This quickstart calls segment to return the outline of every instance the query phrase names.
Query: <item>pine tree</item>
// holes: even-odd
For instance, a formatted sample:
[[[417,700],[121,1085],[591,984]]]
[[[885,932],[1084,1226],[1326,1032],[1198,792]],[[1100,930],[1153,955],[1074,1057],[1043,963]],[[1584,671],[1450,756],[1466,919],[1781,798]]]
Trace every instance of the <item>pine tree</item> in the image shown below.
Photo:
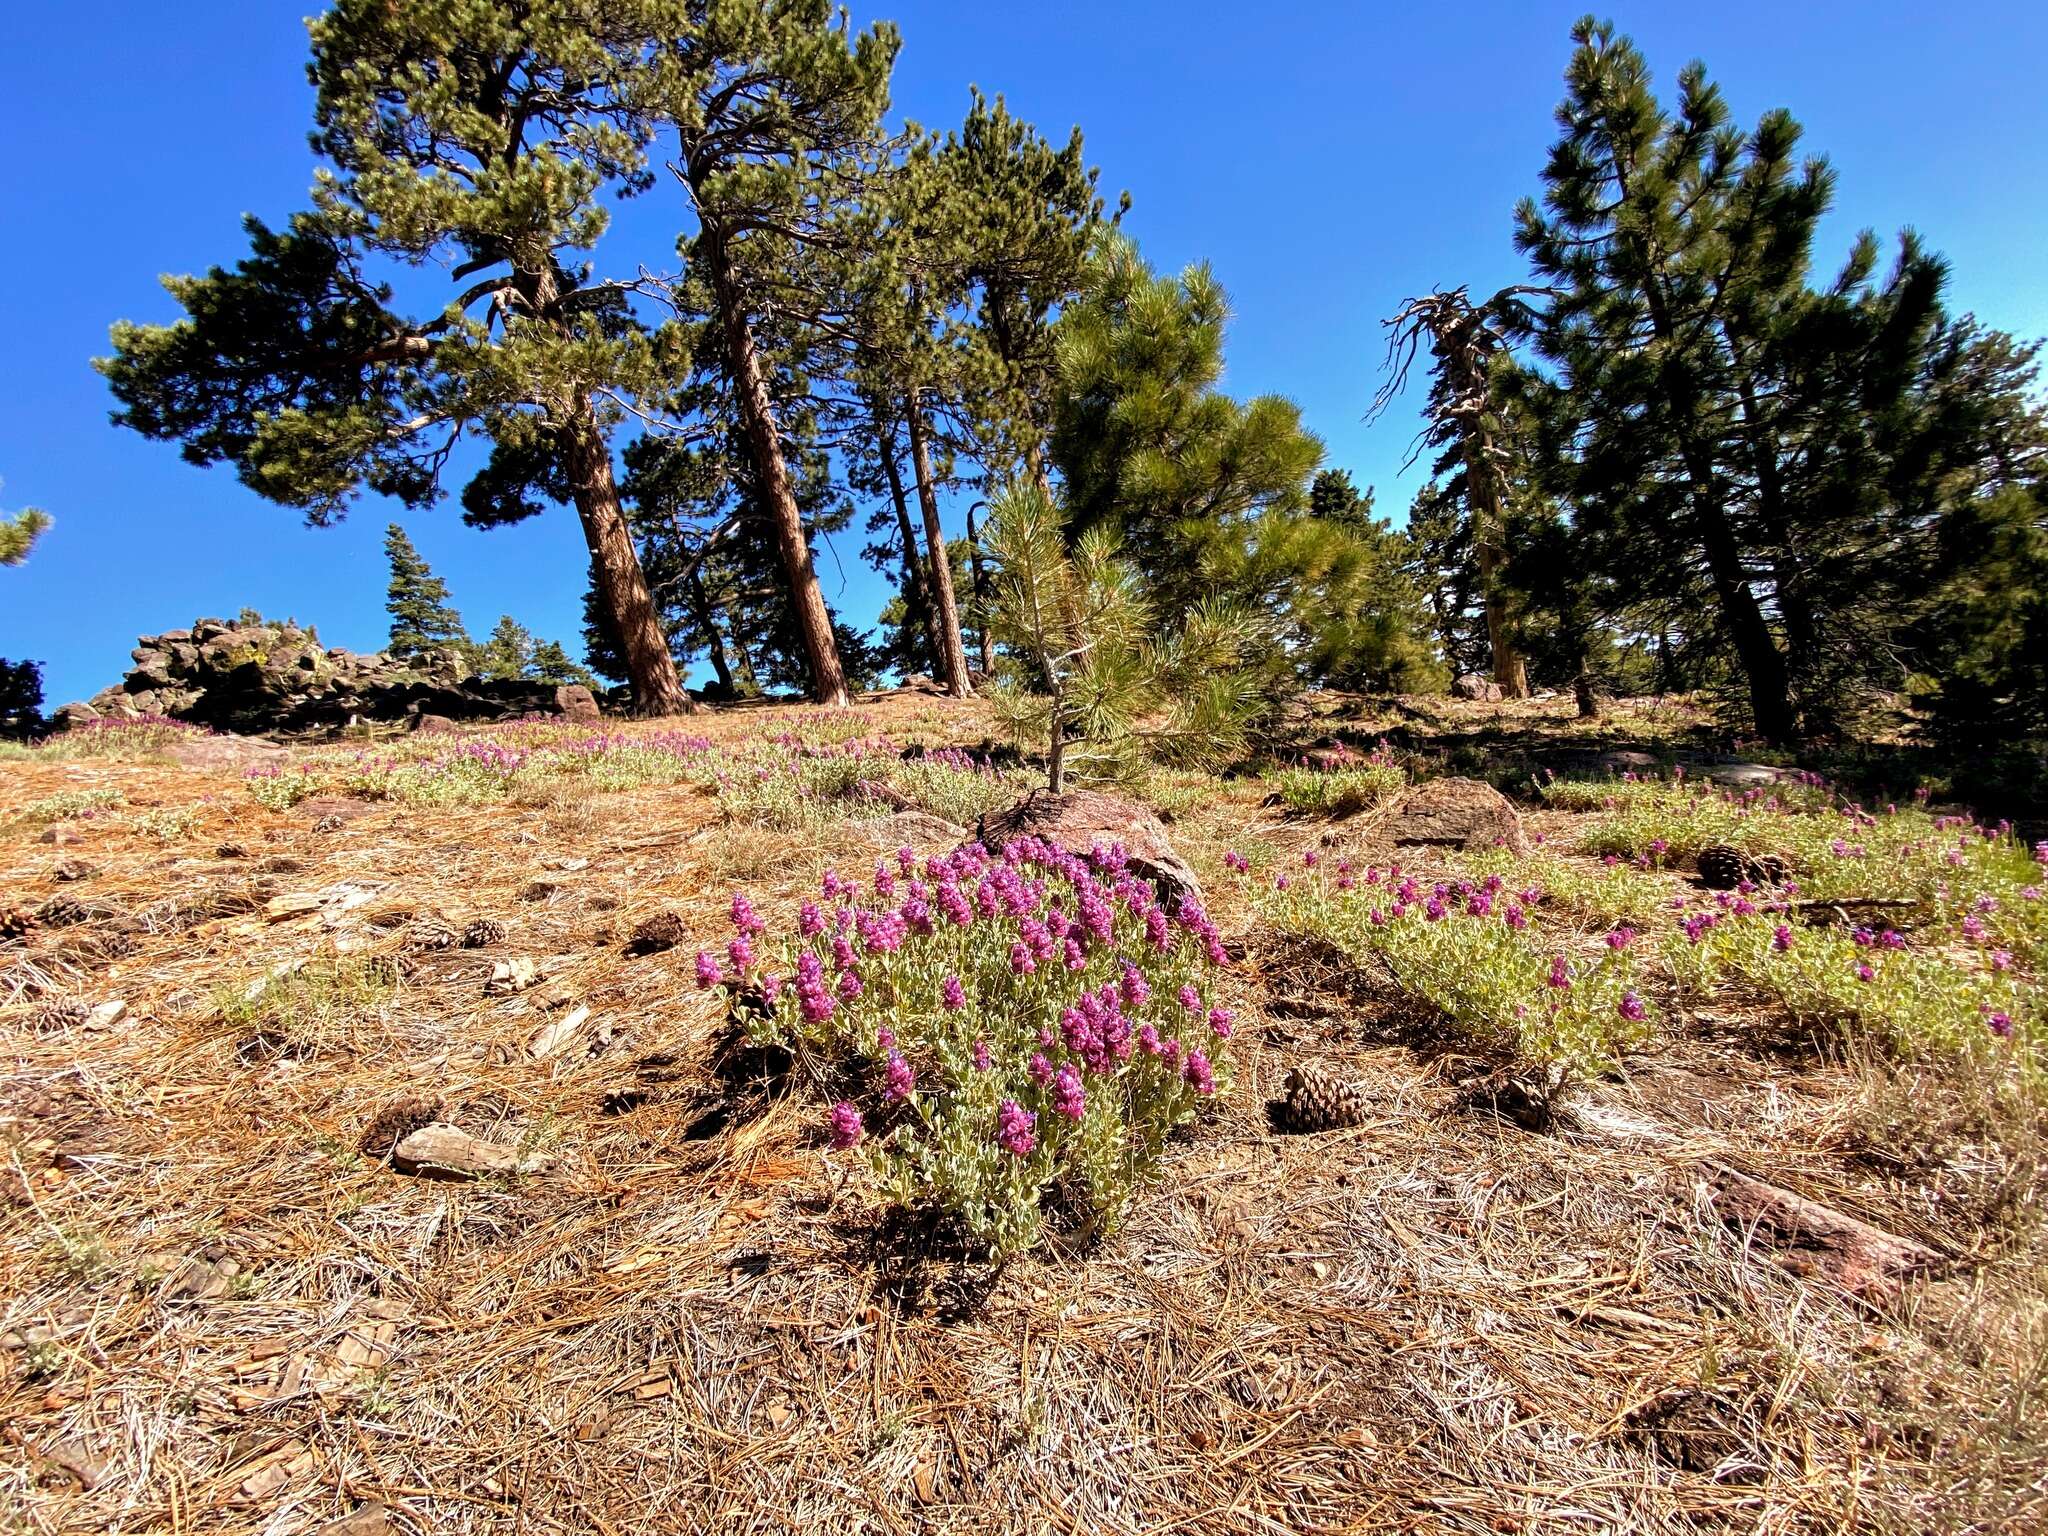
[[[1934,538],[1949,510],[1970,494],[1996,433],[1945,380],[1961,365],[1963,331],[1941,311],[1946,266],[1908,233],[1881,279],[1877,240],[1865,233],[1827,287],[1811,281],[1813,233],[1833,199],[1834,175],[1822,158],[1799,158],[1800,125],[1779,110],[1742,132],[1697,63],[1682,70],[1672,111],[1656,102],[1643,58],[1627,40],[1589,19],[1579,25],[1542,209],[1525,201],[1516,237],[1540,277],[1559,289],[1530,329],[1549,369],[1521,379],[1546,486],[1594,536],[1600,559],[1689,651],[1719,640],[1732,652],[1757,730],[1774,741],[1841,730],[1862,691],[1903,681],[1897,650],[1924,606]]]
[[[1408,300],[1389,321],[1388,377],[1375,399],[1370,417],[1382,415],[1403,386],[1418,347],[1426,338],[1433,366],[1421,443],[1444,451],[1434,470],[1441,475],[1455,466],[1468,516],[1495,682],[1507,698],[1524,698],[1529,691],[1526,666],[1517,649],[1502,573],[1507,556],[1503,543],[1512,480],[1517,472],[1514,440],[1496,391],[1496,375],[1507,359],[1507,335],[1528,325],[1527,286],[1507,287],[1475,305],[1463,286]]]
[[[1211,768],[1243,751],[1266,700],[1254,663],[1272,644],[1259,614],[1230,602],[1204,601],[1185,613],[1176,627],[1162,634],[1136,569],[1119,557],[1111,530],[1099,525],[1083,533],[1068,552],[1064,513],[1034,484],[1024,481],[997,492],[987,537],[994,573],[996,631],[1013,662],[994,698],[1000,716],[1021,743],[1044,743],[1048,790],[1064,794],[1070,777],[1104,782],[1130,778],[1147,756]]]
[[[580,515],[611,629],[623,647],[639,710],[657,714],[690,708],[657,625],[620,507],[608,442],[629,400],[656,411],[674,362],[669,338],[649,335],[626,302],[634,277],[594,281],[584,259],[607,225],[603,194],[644,186],[651,125],[623,98],[618,60],[645,54],[653,21],[644,6],[543,0],[512,6],[341,0],[311,25],[318,150],[326,157],[312,209],[276,231],[250,218],[251,254],[234,269],[166,280],[186,316],[171,326],[115,325],[113,356],[99,361],[121,406],[115,419],[153,438],[180,441],[192,463],[232,462],[251,489],[326,524],[364,487],[419,507],[441,495],[440,472],[457,440],[476,433],[491,442],[497,479],[530,484],[536,460]],[[377,261],[418,269],[442,263],[462,286],[434,319],[405,318],[371,270]]]
[[[1055,328],[1061,380],[1050,447],[1065,484],[1066,510],[1076,534],[1098,526],[1112,528],[1127,556],[1149,575],[1161,611],[1181,611],[1209,590],[1202,563],[1214,546],[1245,538],[1248,526],[1261,514],[1298,512],[1305,505],[1307,481],[1321,457],[1321,443],[1301,427],[1298,407],[1275,395],[1241,403],[1219,391],[1227,297],[1206,266],[1191,266],[1177,278],[1154,275],[1125,237],[1109,234],[1099,244],[1083,293],[1065,307]]]
[[[41,706],[43,701],[43,689],[40,663],[28,660],[16,662],[0,657],[0,740],[26,740],[38,734],[42,728]]]
[[[657,42],[637,71],[635,90],[643,107],[675,134],[680,154],[672,166],[698,227],[681,247],[709,295],[705,303],[724,362],[759,507],[768,522],[805,657],[808,692],[819,702],[844,705],[848,690],[832,619],[819,587],[786,455],[787,424],[776,412],[770,359],[764,359],[759,330],[764,314],[791,296],[788,275],[808,244],[832,239],[830,206],[847,193],[841,178],[876,154],[898,35],[887,23],[853,37],[827,0],[792,0],[772,6],[658,0]]]
[[[508,615],[502,615],[477,653],[477,675],[491,681],[527,679],[531,676],[535,653],[535,642],[530,632]]]
[[[597,681],[590,671],[573,660],[559,642],[547,639],[534,645],[525,674],[534,681],[554,685],[577,684],[591,687]]]
[[[395,657],[410,657],[435,649],[468,650],[472,645],[458,613],[450,606],[447,584],[434,573],[398,523],[388,524],[384,548],[390,572],[386,609],[392,621],[386,650]]]

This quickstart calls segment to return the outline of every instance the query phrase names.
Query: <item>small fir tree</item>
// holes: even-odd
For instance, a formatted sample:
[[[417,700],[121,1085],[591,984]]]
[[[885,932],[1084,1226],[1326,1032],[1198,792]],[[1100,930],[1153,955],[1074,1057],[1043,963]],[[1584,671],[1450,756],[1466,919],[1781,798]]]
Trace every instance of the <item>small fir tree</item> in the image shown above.
[[[479,675],[488,680],[517,680],[529,677],[535,656],[535,642],[530,632],[508,615],[501,615],[477,656]]]
[[[399,524],[388,524],[384,548],[390,571],[386,608],[392,622],[386,651],[396,657],[411,657],[430,650],[449,648],[466,651],[473,646],[457,611],[451,606],[446,582],[434,574]]]

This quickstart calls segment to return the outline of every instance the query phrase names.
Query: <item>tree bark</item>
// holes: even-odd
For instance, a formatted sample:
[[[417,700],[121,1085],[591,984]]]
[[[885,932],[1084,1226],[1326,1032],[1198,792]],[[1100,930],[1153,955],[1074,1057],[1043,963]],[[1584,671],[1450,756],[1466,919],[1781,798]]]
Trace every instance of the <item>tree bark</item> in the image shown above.
[[[571,422],[561,435],[563,466],[591,553],[593,583],[631,682],[635,712],[645,716],[692,713],[701,707],[686,694],[657,615],[619,498],[608,449],[588,396],[579,396],[575,403]]]
[[[1498,576],[1503,560],[1499,539],[1503,510],[1499,479],[1486,438],[1468,433],[1461,444],[1466,467],[1467,501],[1473,524],[1473,545],[1480,581],[1482,602],[1492,660],[1493,680],[1500,686],[1503,698],[1526,698],[1529,691],[1525,661],[1515,647],[1510,636],[1505,600],[1498,590]]]
[[[955,697],[965,698],[974,696],[961,635],[951,571],[951,564],[940,522],[922,410],[916,389],[911,390],[904,404],[924,525],[934,623],[947,689]]]
[[[917,536],[910,517],[907,499],[894,449],[893,431],[888,426],[877,426],[877,443],[897,519],[903,554],[903,580],[906,600],[923,616],[928,665],[935,673],[940,669],[944,651],[939,635],[937,614],[926,588]]]
[[[995,657],[990,594],[972,507],[967,514],[968,554],[972,586],[981,616],[979,631],[979,645],[984,676],[993,676],[995,668]]]
[[[723,328],[736,402],[762,502],[773,531],[789,598],[808,661],[811,699],[824,705],[843,707],[850,702],[828,610],[822,596],[790,482],[767,385],[729,252],[719,231],[707,221],[696,246],[706,262]]]
[[[718,686],[728,700],[736,695],[736,688],[723,636],[702,580],[701,567],[692,566],[686,584],[692,615],[703,637]]]

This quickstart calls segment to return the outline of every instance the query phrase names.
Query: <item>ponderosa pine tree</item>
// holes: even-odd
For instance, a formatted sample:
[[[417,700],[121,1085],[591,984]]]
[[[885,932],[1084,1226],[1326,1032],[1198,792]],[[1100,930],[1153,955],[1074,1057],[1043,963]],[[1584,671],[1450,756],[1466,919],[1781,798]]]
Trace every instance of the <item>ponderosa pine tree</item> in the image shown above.
[[[386,607],[391,623],[386,650],[395,657],[411,657],[427,651],[446,648],[468,651],[472,644],[458,612],[452,607],[447,583],[435,574],[398,523],[388,524],[384,547],[390,573]]]
[[[534,681],[555,685],[576,684],[591,687],[596,681],[590,670],[573,661],[559,641],[547,640],[535,643],[529,660],[527,674]]]
[[[1087,165],[1079,128],[1057,150],[1034,126],[1012,115],[999,95],[992,104],[976,88],[962,128],[929,145],[929,175],[944,191],[950,269],[957,274],[959,297],[974,319],[962,338],[963,409],[969,413],[988,488],[1024,472],[1050,496],[1046,453],[1059,381],[1053,326],[1061,307],[1082,290],[1090,253],[1105,224],[1119,223],[1131,200],[1124,193],[1106,222],[1096,169]]]
[[[785,455],[784,436],[756,329],[765,317],[773,320],[797,246],[833,237],[831,206],[846,195],[845,175],[867,166],[879,151],[879,126],[899,38],[886,23],[855,36],[827,0],[788,0],[774,5],[663,0],[654,7],[666,18],[649,53],[637,61],[636,99],[675,136],[679,154],[671,166],[698,226],[678,247],[707,287],[761,511],[769,522],[806,659],[809,693],[820,702],[844,705],[848,693],[832,619],[817,581]]]
[[[0,657],[0,738],[20,739],[34,734],[41,726],[40,708],[43,697],[40,664],[34,661],[11,661]],[[51,525],[48,516],[33,507],[12,516],[0,516],[0,568],[23,564],[37,538]]]
[[[1795,161],[1799,125],[1777,110],[1743,133],[1697,63],[1681,72],[1673,111],[1657,102],[1642,55],[1609,24],[1579,22],[1542,204],[1522,203],[1516,238],[1541,281],[1560,290],[1536,315],[1530,330],[1549,373],[1526,387],[1547,486],[1564,500],[1612,520],[1607,550],[1643,588],[1677,594],[1702,584],[1746,685],[1749,712],[1760,735],[1782,742],[1802,733],[1799,681],[1828,644],[1817,621],[1818,583],[1809,541],[1836,545],[1843,505],[1819,489],[1875,484],[1882,470],[1884,422],[1904,406],[1915,375],[1910,339],[1936,320],[1941,268],[1909,239],[1888,282],[1870,286],[1875,244],[1864,239],[1832,289],[1819,296],[1807,284],[1814,227],[1832,198],[1833,177],[1823,160]],[[1882,367],[1885,337],[1903,346],[1905,366]]]
[[[628,299],[638,277],[593,281],[580,256],[596,245],[608,222],[600,194],[646,185],[648,125],[623,100],[619,60],[645,53],[650,16],[630,0],[532,0],[515,7],[442,0],[342,0],[311,24],[318,148],[332,164],[315,187],[315,207],[278,232],[250,219],[251,254],[234,269],[166,281],[187,315],[173,326],[116,325],[113,356],[99,363],[121,404],[116,420],[154,438],[180,441],[193,463],[232,462],[248,486],[325,524],[364,486],[418,507],[439,497],[441,469],[459,438],[481,433],[500,455],[546,458],[581,519],[611,631],[619,638],[642,713],[691,708],[662,638],[620,507],[609,445],[625,401],[657,402],[678,361],[635,320]],[[461,287],[438,317],[411,320],[392,308],[392,290],[369,273],[372,260],[446,267]]]

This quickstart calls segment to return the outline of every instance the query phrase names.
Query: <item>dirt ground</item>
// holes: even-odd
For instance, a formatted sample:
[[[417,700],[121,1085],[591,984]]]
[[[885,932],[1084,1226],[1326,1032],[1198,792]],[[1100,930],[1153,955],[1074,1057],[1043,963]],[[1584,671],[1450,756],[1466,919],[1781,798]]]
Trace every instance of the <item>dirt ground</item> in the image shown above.
[[[991,1276],[875,1209],[858,1170],[825,1150],[815,1095],[756,1074],[689,971],[698,943],[723,944],[729,893],[743,887],[773,922],[835,861],[858,868],[877,850],[857,825],[802,839],[725,823],[708,793],[677,787],[454,811],[322,798],[274,813],[248,796],[239,770],[92,760],[0,763],[0,805],[111,787],[127,804],[60,846],[20,823],[0,829],[0,887],[22,908],[73,903],[0,947],[0,1522],[30,1532],[1296,1532],[2037,1531],[2048,1528],[2044,1265],[2031,1170],[1992,1150],[1949,1085],[1795,1039],[1744,998],[1693,1011],[1546,1132],[1473,1107],[1486,1066],[1426,1038],[1361,977],[1261,928],[1218,882],[1210,904],[1239,958],[1223,999],[1240,1010],[1236,1092],[1182,1136],[1124,1227],[1083,1253],[1042,1250]],[[1727,1164],[1931,1247],[1932,1273],[1857,1293],[1779,1234],[1732,1216],[1714,1171]],[[1243,778],[1165,796],[1175,839],[1206,880],[1228,846],[1346,840],[1344,828],[1287,820]],[[435,1114],[549,1169],[462,1183],[397,1172],[391,1143]],[[1359,1128],[1283,1135],[1269,1110],[1290,1067],[1307,1061],[1359,1083],[1370,1109]],[[964,744],[988,733],[979,707],[893,697],[868,704],[880,728],[950,710]],[[634,925],[662,910],[682,920],[676,949],[629,955]],[[777,712],[739,709],[686,723],[716,738],[772,729]],[[1486,730],[1579,740],[1538,708]],[[293,980],[294,1015],[262,1015],[269,979]],[[477,947],[423,945],[486,919]],[[508,991],[501,970],[525,959],[532,983]]]

